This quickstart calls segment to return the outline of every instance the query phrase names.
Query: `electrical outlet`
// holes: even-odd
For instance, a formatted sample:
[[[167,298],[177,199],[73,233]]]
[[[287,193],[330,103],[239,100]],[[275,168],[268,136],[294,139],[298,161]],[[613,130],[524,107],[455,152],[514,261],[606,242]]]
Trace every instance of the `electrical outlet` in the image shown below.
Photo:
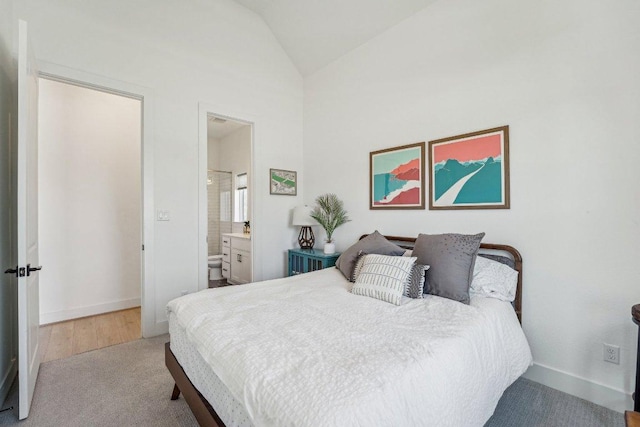
[[[186,295],[190,292],[187,290],[182,290],[181,293],[182,296]]]
[[[170,212],[167,210],[158,210],[157,213],[157,221],[169,221],[170,219]]]
[[[611,344],[603,343],[603,357],[604,361],[616,364],[620,364],[620,347]]]

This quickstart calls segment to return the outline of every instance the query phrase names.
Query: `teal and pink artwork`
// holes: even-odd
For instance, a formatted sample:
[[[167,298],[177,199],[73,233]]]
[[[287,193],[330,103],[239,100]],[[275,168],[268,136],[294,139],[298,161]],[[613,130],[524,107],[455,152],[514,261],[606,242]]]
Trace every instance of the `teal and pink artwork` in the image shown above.
[[[413,144],[376,151],[370,153],[370,209],[425,209],[425,188],[424,182],[425,170],[425,142]]]
[[[429,195],[429,209],[509,209],[508,126],[504,126],[429,142],[429,173],[431,181]]]

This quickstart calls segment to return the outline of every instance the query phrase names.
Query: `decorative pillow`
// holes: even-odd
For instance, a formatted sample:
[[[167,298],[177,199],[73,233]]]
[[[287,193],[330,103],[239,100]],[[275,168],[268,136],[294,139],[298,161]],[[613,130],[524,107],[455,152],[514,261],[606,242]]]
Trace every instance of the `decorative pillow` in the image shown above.
[[[518,272],[508,266],[496,261],[479,256],[476,260],[470,291],[470,295],[480,295],[510,302],[514,301],[517,287],[518,277]]]
[[[469,303],[469,290],[477,254],[482,239],[486,233],[481,233],[474,235],[451,234],[433,235],[419,234],[414,246],[413,253],[419,264],[429,265],[430,269],[426,272],[427,293],[447,298],[467,304]]]
[[[429,267],[421,264],[414,264],[411,271],[409,278],[406,283],[405,289],[403,293],[404,296],[412,298],[423,298],[423,293],[425,281],[425,274]],[[356,282],[362,268],[366,254],[361,252],[358,257],[353,270],[350,281],[352,282]],[[404,258],[409,256],[405,253]]]
[[[425,281],[425,275],[430,266],[417,263],[413,265],[411,273],[409,279],[405,288],[404,295],[411,298],[423,298],[423,293]]]
[[[371,254],[375,254],[397,256],[403,255],[404,249],[390,242],[377,231],[376,231],[357,242],[342,253],[336,261],[336,266],[347,279],[351,279],[355,263],[360,252]]]
[[[416,260],[416,257],[405,257],[370,254],[363,257],[362,267],[354,285],[351,291],[353,294],[371,297],[397,305],[400,305],[405,288],[411,274],[412,268]]]
[[[363,264],[364,260],[364,258],[367,254],[362,251],[360,251],[356,259],[353,270],[351,274],[349,279],[351,282],[355,282],[359,274]]]

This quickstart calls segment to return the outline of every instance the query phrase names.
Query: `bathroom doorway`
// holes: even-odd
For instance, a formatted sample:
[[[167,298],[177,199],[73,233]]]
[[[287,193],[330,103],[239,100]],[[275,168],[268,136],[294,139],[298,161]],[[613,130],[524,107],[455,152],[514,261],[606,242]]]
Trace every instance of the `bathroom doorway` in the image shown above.
[[[207,287],[215,287],[246,283],[252,281],[251,231],[251,190],[250,186],[251,178],[252,124],[211,113],[207,113],[207,175],[206,179],[207,217]]]

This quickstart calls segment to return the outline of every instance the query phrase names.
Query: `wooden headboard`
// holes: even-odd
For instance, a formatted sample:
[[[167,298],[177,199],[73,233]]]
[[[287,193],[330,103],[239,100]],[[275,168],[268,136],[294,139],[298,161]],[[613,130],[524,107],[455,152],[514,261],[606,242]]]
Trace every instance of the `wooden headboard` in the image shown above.
[[[514,265],[514,269],[518,271],[518,279],[516,293],[514,303],[513,303],[519,322],[522,323],[522,278],[523,274],[522,267],[522,257],[518,250],[511,246],[500,244],[482,243],[480,246],[480,253],[486,253],[505,256],[506,254],[513,259]],[[389,241],[405,249],[413,249],[416,238],[414,237],[388,236],[383,236]],[[367,236],[366,233],[359,238],[361,239]]]

